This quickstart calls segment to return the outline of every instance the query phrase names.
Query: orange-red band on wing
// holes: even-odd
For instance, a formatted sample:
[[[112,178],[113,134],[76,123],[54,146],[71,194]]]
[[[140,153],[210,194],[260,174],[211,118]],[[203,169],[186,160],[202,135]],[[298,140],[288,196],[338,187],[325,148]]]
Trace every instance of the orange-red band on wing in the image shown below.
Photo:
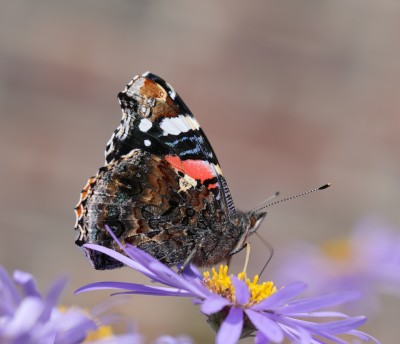
[[[191,160],[193,159],[186,160],[182,160],[176,156],[165,156],[166,159],[173,167],[182,172],[197,180],[200,180],[203,184],[205,180],[210,179],[217,177],[213,168],[209,162],[201,160]],[[215,187],[214,184],[210,186]]]

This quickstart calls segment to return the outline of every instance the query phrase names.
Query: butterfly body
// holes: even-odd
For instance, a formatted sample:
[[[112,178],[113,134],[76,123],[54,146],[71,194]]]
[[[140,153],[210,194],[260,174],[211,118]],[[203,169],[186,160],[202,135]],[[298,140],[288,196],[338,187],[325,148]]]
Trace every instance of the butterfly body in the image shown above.
[[[244,213],[236,210],[216,156],[209,142],[193,115],[174,90],[160,78],[148,72],[132,79],[123,92],[118,95],[123,115],[120,124],[107,144],[105,153],[106,163],[82,190],[80,200],[75,210],[77,217],[76,227],[78,234],[76,244],[81,247],[86,243],[95,243],[119,251],[118,246],[104,227],[108,225],[121,242],[139,247],[167,265],[175,265],[189,261],[198,266],[209,266],[225,260],[245,246],[248,237],[257,227],[266,213]],[[119,267],[120,263],[101,253],[84,248],[84,252],[96,269],[109,269]]]

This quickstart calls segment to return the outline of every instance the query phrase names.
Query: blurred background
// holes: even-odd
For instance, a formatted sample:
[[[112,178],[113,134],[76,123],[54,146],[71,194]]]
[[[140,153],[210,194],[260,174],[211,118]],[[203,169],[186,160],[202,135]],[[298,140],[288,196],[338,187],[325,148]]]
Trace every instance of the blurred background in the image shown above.
[[[393,0],[308,0],[197,2],[171,1],[41,1],[6,0],[0,5],[0,152],[2,159],[0,174],[0,263],[9,271],[20,269],[34,273],[43,292],[60,273],[70,275],[70,285],[64,296],[64,303],[92,306],[108,297],[108,291],[74,296],[72,291],[86,283],[107,280],[147,282],[139,274],[127,269],[111,271],[94,271],[74,244],[74,208],[82,187],[103,163],[105,145],[122,116],[115,96],[134,75],[149,70],[167,80],[177,91],[198,119],[216,151],[238,209],[249,209],[279,190],[285,197],[332,181],[334,186],[327,190],[271,208],[259,234],[275,247],[275,255],[264,279],[283,256],[281,248],[299,240],[315,245],[331,239],[347,235],[361,218],[375,214],[398,227],[400,223],[400,164],[399,160],[400,104],[400,3]],[[213,342],[214,334],[190,300],[132,296],[121,310],[133,319],[149,341],[162,334],[188,334],[199,343]],[[398,324],[399,298],[384,296],[382,310],[363,328],[385,343],[393,343],[400,335]],[[254,236],[249,274],[258,273],[269,254],[268,249]],[[244,258],[240,254],[233,259],[232,272],[240,272]]]

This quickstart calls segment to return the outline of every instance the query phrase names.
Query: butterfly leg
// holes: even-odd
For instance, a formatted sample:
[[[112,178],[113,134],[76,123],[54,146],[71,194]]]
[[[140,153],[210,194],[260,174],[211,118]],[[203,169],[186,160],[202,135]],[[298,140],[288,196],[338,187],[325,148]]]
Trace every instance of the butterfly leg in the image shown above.
[[[198,248],[202,246],[200,245],[198,245],[190,252],[188,256],[185,260],[181,266],[178,270],[178,274],[181,274],[187,265],[190,264],[191,261],[196,253]]]
[[[247,277],[247,269],[249,261],[250,255],[250,242],[246,242],[246,255],[245,262],[244,266],[243,271],[245,273],[246,279]]]

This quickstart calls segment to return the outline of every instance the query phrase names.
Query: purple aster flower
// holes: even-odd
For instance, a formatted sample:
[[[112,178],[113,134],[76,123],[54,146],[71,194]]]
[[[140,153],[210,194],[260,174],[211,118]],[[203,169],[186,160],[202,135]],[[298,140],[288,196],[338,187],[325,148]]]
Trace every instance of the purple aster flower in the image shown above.
[[[66,284],[66,278],[60,278],[54,283],[46,296],[41,296],[37,288],[34,278],[28,273],[20,271],[14,271],[13,280],[0,265],[0,342],[6,344],[34,344],[39,343],[64,344],[82,343],[89,337],[93,338],[92,343],[98,343],[97,338],[105,337],[96,332],[104,330],[104,322],[107,318],[98,316],[98,310],[86,311],[77,307],[68,308],[57,306],[58,299]],[[130,344],[139,343],[135,333],[126,334]],[[107,333],[115,339],[120,337]]]
[[[312,292],[342,290],[356,290],[361,292],[363,302],[356,305],[364,312],[373,312],[379,308],[379,294],[383,293],[400,296],[400,235],[399,230],[377,219],[367,218],[358,223],[348,238],[329,241],[318,247],[303,243],[298,243],[288,248],[287,253],[274,274],[276,280],[283,284],[301,277],[306,279]]]
[[[253,335],[255,336],[255,343],[281,343],[286,337],[297,343],[324,343],[324,339],[336,343],[347,343],[337,335],[348,334],[365,341],[378,342],[375,338],[355,329],[366,322],[365,316],[349,317],[342,313],[330,311],[320,311],[324,308],[338,305],[354,299],[359,294],[347,292],[292,301],[307,287],[302,283],[293,283],[279,290],[270,282],[258,283],[258,276],[251,281],[242,273],[237,276],[228,276],[228,267],[220,266],[218,274],[214,268],[212,273],[206,272],[203,279],[194,267],[188,266],[180,275],[145,252],[136,247],[129,245],[123,246],[113,234],[109,231],[126,255],[124,255],[102,246],[91,244],[84,245],[87,249],[99,251],[142,273],[161,286],[121,282],[98,282],[80,288],[76,292],[104,289],[115,289],[123,291],[117,293],[154,295],[161,296],[187,296],[192,297],[194,303],[200,305],[202,313],[206,315],[210,324],[217,332],[216,343],[223,344],[237,343],[239,339]],[[319,322],[326,319],[330,321]]]

